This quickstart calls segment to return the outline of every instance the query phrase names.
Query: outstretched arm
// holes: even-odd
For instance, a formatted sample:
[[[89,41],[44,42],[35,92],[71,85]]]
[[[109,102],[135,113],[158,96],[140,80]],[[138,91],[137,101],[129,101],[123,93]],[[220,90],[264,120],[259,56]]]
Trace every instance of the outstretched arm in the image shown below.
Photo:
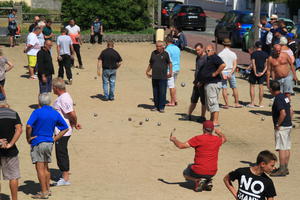
[[[237,192],[233,185],[232,184],[231,180],[230,179],[229,174],[227,174],[224,178],[223,180],[225,184],[228,189],[232,194],[235,198],[236,200],[237,198]]]
[[[174,144],[177,148],[182,149],[189,148],[190,146],[188,142],[186,142],[184,143],[178,140],[177,139],[176,137],[172,136],[170,136],[170,141],[174,143]]]

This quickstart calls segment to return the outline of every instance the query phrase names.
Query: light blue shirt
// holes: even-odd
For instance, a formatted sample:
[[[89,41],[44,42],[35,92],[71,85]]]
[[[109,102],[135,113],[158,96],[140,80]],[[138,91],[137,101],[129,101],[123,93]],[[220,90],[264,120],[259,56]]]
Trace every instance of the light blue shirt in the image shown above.
[[[172,64],[172,68],[173,72],[177,72],[180,71],[180,56],[181,52],[179,48],[175,45],[173,44],[171,44],[166,47],[166,51],[167,51],[170,57]]]

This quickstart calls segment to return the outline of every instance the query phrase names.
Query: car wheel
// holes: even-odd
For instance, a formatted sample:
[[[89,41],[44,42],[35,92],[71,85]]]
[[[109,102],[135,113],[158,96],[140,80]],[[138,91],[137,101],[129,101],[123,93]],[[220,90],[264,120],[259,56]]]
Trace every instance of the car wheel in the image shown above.
[[[198,29],[199,28],[193,27],[193,30],[197,31]]]
[[[204,27],[200,28],[201,31],[204,32],[206,31],[206,27]]]

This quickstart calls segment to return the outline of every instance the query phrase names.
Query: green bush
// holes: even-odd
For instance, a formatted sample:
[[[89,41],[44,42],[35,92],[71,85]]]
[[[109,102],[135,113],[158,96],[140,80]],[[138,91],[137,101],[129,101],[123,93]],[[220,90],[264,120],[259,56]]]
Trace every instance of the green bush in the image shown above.
[[[19,2],[15,3],[12,1],[1,1],[0,3],[0,7],[13,7],[15,5],[22,5],[22,12],[28,12],[30,11],[30,7],[24,2]]]
[[[147,7],[148,0],[88,0],[63,0],[61,12],[62,12],[62,18],[65,23],[71,19],[75,19],[78,25],[84,30],[89,29],[92,22],[96,16],[99,16],[104,26],[105,30],[116,31],[114,30],[125,31],[139,31],[148,28],[150,23],[149,15]]]

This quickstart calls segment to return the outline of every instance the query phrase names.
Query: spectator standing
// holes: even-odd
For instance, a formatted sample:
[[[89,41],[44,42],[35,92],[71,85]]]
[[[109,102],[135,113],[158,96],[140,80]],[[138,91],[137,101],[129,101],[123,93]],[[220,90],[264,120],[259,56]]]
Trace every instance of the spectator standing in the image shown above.
[[[235,72],[237,64],[237,55],[230,49],[231,43],[230,39],[226,38],[225,38],[223,42],[224,48],[218,55],[223,61],[225,63],[226,67],[223,69],[222,74],[222,79],[223,77],[222,84],[222,92],[225,104],[223,107],[224,109],[228,109],[229,107],[227,89],[227,82],[229,82],[229,84],[233,92],[233,94],[235,102],[235,108],[242,108],[242,105],[239,104],[238,92],[237,87],[237,83],[235,75]]]
[[[0,153],[0,164],[3,177],[4,180],[9,180],[9,184],[11,193],[11,200],[17,200],[18,186],[18,181],[20,177],[19,161],[18,154],[19,152],[16,144],[22,132],[22,124],[18,113],[11,109],[9,107],[3,94],[0,94]]]
[[[81,41],[80,28],[79,26],[75,24],[75,20],[73,19],[69,21],[69,25],[65,27],[68,31],[68,33],[72,40],[74,50],[76,54],[79,64],[79,68],[82,69],[83,69],[83,66],[80,51],[80,46],[82,43]],[[72,59],[72,66],[74,66],[74,59]]]
[[[152,52],[149,62],[148,68],[146,70],[146,74],[148,78],[152,78],[153,97],[154,103],[154,107],[151,111],[159,111],[160,113],[164,113],[165,103],[166,105],[166,100],[167,84],[168,78],[172,77],[172,64],[168,53],[166,52],[164,47],[165,45],[163,41],[157,41],[156,44],[156,50]],[[149,72],[152,71],[152,73]]]
[[[192,147],[195,151],[194,163],[189,165],[184,171],[183,175],[187,181],[188,180],[195,182],[195,191],[200,192],[204,190],[210,191],[212,188],[212,177],[217,173],[218,167],[218,159],[219,147],[226,142],[226,138],[224,134],[223,135],[219,129],[215,129],[216,136],[213,135],[214,129],[214,125],[212,121],[205,121],[203,124],[203,135],[198,135],[190,139],[185,143],[180,141],[175,137],[171,135],[169,140],[174,143],[174,145],[180,149],[184,149]]]
[[[113,101],[115,98],[115,93],[114,95],[115,87],[117,69],[121,66],[122,59],[120,55],[114,48],[114,42],[112,41],[108,41],[107,44],[107,48],[101,52],[101,53],[98,58],[97,71],[98,76],[100,76],[101,74],[101,69],[102,67],[102,79],[103,83],[104,99],[106,101],[108,100]]]
[[[49,93],[51,92],[52,84],[52,76],[54,73],[54,69],[52,61],[51,50],[52,46],[52,42],[51,40],[47,40],[45,43],[44,47],[41,48],[37,55],[38,76],[39,82],[40,94],[45,93]]]
[[[37,54],[41,47],[37,36],[41,33],[41,28],[37,26],[38,27],[35,27],[33,32],[29,33],[29,34],[27,37],[26,50],[25,48],[24,53],[26,53],[28,58],[28,64],[30,79],[36,79],[36,77],[34,75],[34,70],[36,66],[37,60]]]
[[[210,120],[214,122],[215,127],[220,126],[219,123],[219,104],[218,100],[220,91],[222,87],[221,78],[221,74],[225,67],[226,66],[222,59],[216,54],[214,49],[212,45],[209,45],[206,47],[207,61],[201,73],[201,77],[203,77],[203,80],[205,84],[205,91],[206,103],[207,110],[211,113],[211,117]]]
[[[252,199],[263,200],[273,200],[276,195],[275,188],[273,182],[267,175],[271,173],[274,168],[277,159],[276,155],[267,150],[259,153],[257,157],[256,165],[252,167],[239,168],[234,171],[230,172],[229,174],[224,177],[224,182],[229,191],[230,191],[236,200]],[[236,181],[234,180],[238,180],[238,190],[234,187],[232,181]],[[250,186],[251,183],[251,188]]]
[[[67,84],[71,85],[72,83],[72,73],[71,69],[72,61],[74,53],[73,44],[71,37],[68,35],[67,34],[67,29],[63,28],[61,30],[61,34],[57,39],[57,48],[58,62],[59,66],[58,77],[64,78],[64,69],[65,69],[67,77]]]
[[[182,28],[180,28],[176,27],[174,33],[174,44],[180,48],[180,50],[184,50],[184,49],[187,45],[187,40],[182,30]]]
[[[15,45],[15,37],[17,30],[18,26],[17,28],[17,23],[16,19],[17,17],[16,15],[17,11],[16,9],[12,9],[11,13],[8,16],[8,31],[10,43],[10,47],[14,47]]]
[[[169,103],[165,105],[170,106],[175,106],[177,105],[176,88],[175,84],[179,73],[180,71],[180,58],[181,54],[180,50],[177,46],[173,44],[173,38],[169,36],[166,39],[167,46],[166,48],[166,52],[168,52],[170,58],[172,63],[172,68],[173,73],[171,78],[168,79],[168,87],[170,90],[170,95],[171,99]]]
[[[285,176],[289,174],[288,163],[290,158],[291,140],[292,122],[291,120],[292,112],[289,98],[280,92],[280,83],[277,81],[272,81],[270,87],[271,94],[275,97],[272,108],[272,115],[274,127],[275,133],[274,131],[275,137],[275,147],[279,154],[279,161],[280,167],[276,170],[271,173],[271,176]]]
[[[40,21],[38,24],[38,27],[40,27],[41,31],[39,35],[37,35],[40,45],[40,47],[43,47],[45,42],[45,38],[43,32],[43,30],[45,26],[46,25],[44,21]]]
[[[57,164],[59,168],[62,173],[62,178],[55,184],[58,186],[70,185],[69,178],[70,163],[68,151],[68,142],[72,134],[73,128],[74,127],[77,129],[81,129],[81,125],[77,121],[77,116],[73,106],[73,101],[70,95],[66,90],[65,83],[63,79],[59,78],[55,78],[53,81],[53,90],[54,94],[58,96],[56,100],[55,100],[53,104],[53,108],[60,113],[60,114],[66,122],[68,126],[68,132],[60,139],[55,142],[55,150],[56,154]],[[55,134],[59,134],[60,131],[56,127]]]
[[[290,48],[288,49],[291,49],[293,53],[295,58],[297,58],[298,48],[297,42],[294,40],[295,35],[293,33],[289,33],[286,35],[287,41],[288,39],[288,44],[286,45]]]
[[[51,40],[51,42],[54,36],[51,26],[52,25],[52,21],[48,19],[47,21],[46,19],[46,25],[43,29],[43,33],[45,40]]]
[[[39,104],[40,108],[35,110],[31,115],[27,123],[26,130],[26,135],[27,141],[31,146],[31,155],[32,163],[35,164],[40,185],[41,185],[41,192],[31,197],[37,199],[48,199],[48,196],[51,195],[50,190],[50,174],[49,170],[48,163],[51,163],[51,155],[52,151],[53,143],[59,140],[68,130],[68,126],[65,121],[59,113],[50,106],[51,101],[50,94],[46,93],[39,94]],[[59,134],[58,134],[53,137],[55,126],[60,130]]]
[[[250,104],[247,105],[247,107],[252,108],[256,107],[255,106],[254,100],[255,102],[255,84],[259,84],[259,102],[258,107],[263,107],[262,100],[263,102],[263,93],[264,95],[263,89],[263,85],[266,80],[266,74],[268,63],[268,54],[264,51],[262,50],[263,44],[259,41],[258,40],[255,44],[256,51],[251,54],[251,59],[252,69],[251,73],[249,77],[250,89],[250,96],[251,100]]]
[[[40,20],[39,16],[34,16],[34,23],[30,25],[28,30],[30,34],[32,32],[33,32],[35,27],[37,26],[40,21]]]
[[[9,61],[8,60],[8,59],[3,56],[3,52],[1,48],[0,50],[0,91],[6,98],[6,93],[4,87],[6,80],[6,75],[5,77],[6,72],[10,71],[13,67],[13,64]],[[8,67],[5,66],[8,65]]]
[[[197,54],[196,61],[196,65],[193,84],[194,84],[191,99],[191,103],[189,107],[188,114],[188,120],[192,120],[192,113],[196,107],[197,103],[200,97],[201,107],[201,117],[199,118],[199,122],[202,122],[206,120],[205,116],[206,112],[205,97],[205,92],[203,80],[201,76],[201,72],[206,63],[207,57],[204,51],[204,47],[202,43],[197,43],[195,46],[195,50]]]
[[[91,27],[91,43],[93,44],[97,43],[96,42],[95,38],[97,37],[98,41],[98,44],[102,44],[103,32],[103,26],[102,22],[101,22],[99,17],[98,16],[92,24]]]
[[[258,27],[261,29],[260,34],[260,40],[262,44],[262,50],[267,53],[270,54],[271,50],[269,45],[266,44],[267,36],[272,27],[272,24],[267,21],[267,17],[266,16],[262,16],[264,17],[261,17],[260,22],[261,23]]]

